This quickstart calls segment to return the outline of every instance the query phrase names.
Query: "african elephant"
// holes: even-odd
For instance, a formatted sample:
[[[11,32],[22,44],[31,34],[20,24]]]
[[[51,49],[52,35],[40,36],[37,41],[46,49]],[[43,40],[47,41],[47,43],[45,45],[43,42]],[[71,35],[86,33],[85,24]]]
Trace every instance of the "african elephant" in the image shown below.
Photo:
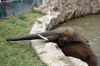
[[[9,38],[5,40],[10,41],[14,41],[27,40],[42,39],[44,39],[48,41],[57,43],[58,47],[61,48],[62,52],[67,56],[70,56],[75,57],[85,62],[90,66],[97,66],[97,59],[96,55],[95,55],[90,47],[89,43],[90,42],[81,35],[76,32],[76,31],[69,27],[63,27],[53,30],[49,31],[36,34],[33,34],[21,37],[13,38]]]

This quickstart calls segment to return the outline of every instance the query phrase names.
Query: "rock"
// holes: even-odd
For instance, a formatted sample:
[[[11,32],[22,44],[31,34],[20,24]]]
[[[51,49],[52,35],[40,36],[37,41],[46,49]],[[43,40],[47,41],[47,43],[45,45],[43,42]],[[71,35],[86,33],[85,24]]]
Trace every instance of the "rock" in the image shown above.
[[[48,13],[48,9],[49,11],[51,6],[49,5],[52,4],[51,12],[56,10],[56,11],[64,13],[65,17],[66,17],[65,20],[66,20],[70,19],[74,17],[74,18],[83,16],[89,14],[95,14],[100,12],[100,0],[53,0],[49,1],[52,2],[48,5],[48,4],[45,6],[44,6]],[[41,9],[39,9],[43,11],[45,10]],[[47,5],[50,7],[46,7]]]
[[[98,13],[100,10],[100,2],[97,0],[63,0],[65,1],[64,4],[64,8],[63,8],[65,13],[66,19],[70,19],[74,17],[80,17],[91,13],[92,14]]]

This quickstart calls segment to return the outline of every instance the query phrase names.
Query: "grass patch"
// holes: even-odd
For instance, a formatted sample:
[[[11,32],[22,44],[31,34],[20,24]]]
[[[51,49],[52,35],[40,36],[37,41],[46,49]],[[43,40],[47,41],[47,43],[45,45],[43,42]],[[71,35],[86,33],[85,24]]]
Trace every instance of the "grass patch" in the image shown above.
[[[25,16],[25,14],[19,14],[18,17],[19,19],[24,20],[28,17]]]
[[[36,53],[32,48],[30,44],[30,41],[24,41],[12,42],[8,42],[1,40],[12,36],[20,35],[24,35],[29,33],[32,26],[37,18],[42,16],[43,14],[36,13],[32,12],[28,12],[30,13],[19,14],[15,16],[8,17],[4,19],[1,19],[0,22],[0,66],[47,66],[41,62],[37,56]]]

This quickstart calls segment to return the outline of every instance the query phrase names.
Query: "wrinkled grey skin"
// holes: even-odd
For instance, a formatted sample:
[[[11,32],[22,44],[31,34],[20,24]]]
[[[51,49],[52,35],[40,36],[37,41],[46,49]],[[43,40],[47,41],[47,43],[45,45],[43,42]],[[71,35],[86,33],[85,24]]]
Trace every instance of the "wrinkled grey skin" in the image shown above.
[[[42,39],[47,38],[46,42],[47,41],[53,42],[57,43],[58,47],[62,49],[62,51],[66,56],[70,56],[75,57],[87,63],[88,63],[89,66],[97,66],[97,57],[96,56],[91,49],[89,43],[87,39],[86,39],[82,36],[73,30],[72,28],[68,27],[63,27],[50,31],[44,32],[37,34],[33,34],[20,37],[12,38],[5,39],[8,41],[14,41],[27,40]]]

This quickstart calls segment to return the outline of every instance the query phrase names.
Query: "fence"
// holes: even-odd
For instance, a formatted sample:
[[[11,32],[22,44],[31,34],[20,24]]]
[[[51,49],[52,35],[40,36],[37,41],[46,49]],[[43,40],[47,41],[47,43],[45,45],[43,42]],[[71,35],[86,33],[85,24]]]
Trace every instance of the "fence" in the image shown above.
[[[52,10],[54,9],[52,9],[55,3],[57,5],[57,2],[60,2],[58,4],[61,6],[57,6],[60,8],[60,10],[63,10],[61,4],[61,2],[64,0],[0,0],[0,18],[3,18],[11,15],[15,15],[19,13],[28,12],[26,11],[31,11],[33,7],[39,7],[41,5],[48,5],[48,11]],[[52,2],[53,2],[53,3],[52,4]]]
[[[43,0],[0,0],[0,18],[3,18],[11,15],[15,15],[19,13],[28,12],[26,11],[31,11],[33,7],[37,7],[42,4],[43,4]]]

